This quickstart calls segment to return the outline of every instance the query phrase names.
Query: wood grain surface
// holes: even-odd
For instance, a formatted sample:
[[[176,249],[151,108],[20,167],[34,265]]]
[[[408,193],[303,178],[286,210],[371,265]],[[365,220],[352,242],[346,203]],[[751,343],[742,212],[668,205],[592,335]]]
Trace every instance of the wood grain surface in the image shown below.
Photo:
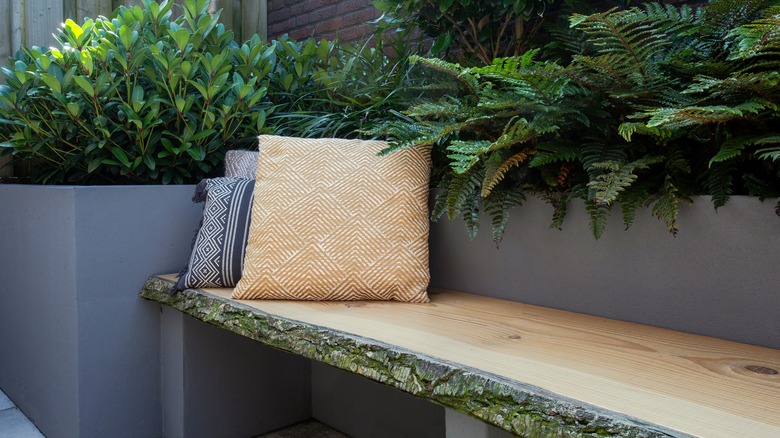
[[[780,351],[723,340],[453,291],[430,290],[431,304],[413,304],[390,302],[332,302],[242,301],[236,303],[264,314],[374,340],[481,372],[539,388],[559,396],[619,413],[687,435],[711,437],[780,437]],[[206,289],[206,293],[230,303],[230,289]],[[170,282],[172,277],[160,277]]]

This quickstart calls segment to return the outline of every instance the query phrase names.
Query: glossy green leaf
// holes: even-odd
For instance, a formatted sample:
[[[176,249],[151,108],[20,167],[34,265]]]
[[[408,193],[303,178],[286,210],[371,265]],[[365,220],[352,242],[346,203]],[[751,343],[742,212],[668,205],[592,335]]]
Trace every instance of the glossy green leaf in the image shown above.
[[[81,76],[74,77],[74,82],[91,97],[95,97],[95,90],[90,82],[85,78]]]
[[[448,49],[452,42],[452,36],[448,33],[440,35],[435,39],[433,44],[431,47],[430,51],[432,55],[436,55]]]

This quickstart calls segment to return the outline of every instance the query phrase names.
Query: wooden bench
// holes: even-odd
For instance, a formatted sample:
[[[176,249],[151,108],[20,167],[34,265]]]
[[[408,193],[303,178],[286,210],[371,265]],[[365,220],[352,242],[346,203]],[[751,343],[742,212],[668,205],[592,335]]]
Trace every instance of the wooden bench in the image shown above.
[[[468,414],[521,436],[645,436],[780,437],[780,351],[680,332],[447,290],[430,290],[431,303],[422,305],[391,302],[328,302],[238,301],[230,299],[231,289],[188,290],[169,296],[174,275],[149,278],[140,294],[144,298],[166,304],[196,318],[267,345],[341,368]]]

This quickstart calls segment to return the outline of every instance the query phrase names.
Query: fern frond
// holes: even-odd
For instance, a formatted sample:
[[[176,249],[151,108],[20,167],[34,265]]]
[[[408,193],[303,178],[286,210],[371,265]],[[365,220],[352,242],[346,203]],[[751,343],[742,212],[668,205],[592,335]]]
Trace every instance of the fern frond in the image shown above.
[[[447,146],[447,150],[452,153],[446,156],[452,160],[450,166],[456,173],[461,174],[471,169],[479,160],[481,155],[489,150],[492,144],[490,141],[482,140],[472,141],[454,140]]]
[[[749,73],[742,71],[725,78],[714,78],[702,75],[695,77],[693,83],[682,93],[705,95],[706,100],[715,98],[733,100],[758,99],[770,102],[775,100],[780,90],[780,72],[774,71],[753,72]]]
[[[630,228],[633,223],[636,216],[636,213],[641,204],[639,198],[631,196],[621,200],[620,204],[621,214],[626,230]]]
[[[671,152],[665,163],[666,172],[671,175],[686,175],[692,172],[691,164],[684,151],[678,149]]]
[[[472,73],[485,75],[486,74],[504,75],[508,73],[515,72],[525,69],[534,64],[534,58],[538,55],[539,49],[531,49],[519,56],[511,57],[502,57],[494,58],[491,64],[483,67],[475,67],[471,69]]]
[[[488,197],[483,200],[485,212],[491,217],[493,240],[496,245],[500,243],[503,237],[505,228],[507,224],[510,212],[515,207],[521,205],[526,199],[525,194],[518,188],[513,188],[499,192],[494,192]]]
[[[742,175],[743,181],[745,186],[748,190],[748,195],[757,197],[762,201],[768,198],[773,198],[780,197],[780,188],[772,181],[767,180],[767,178],[751,173]]]
[[[585,207],[589,217],[589,225],[594,238],[599,239],[604,232],[611,210],[610,206],[602,205],[592,201],[585,201]]]
[[[746,23],[754,20],[760,17],[761,11],[765,9],[770,5],[772,0],[714,0],[705,9],[704,20],[710,29],[712,36],[722,41],[730,34],[732,30]]]
[[[663,52],[671,43],[671,35],[692,32],[698,17],[688,8],[678,9],[674,7],[651,4],[643,8],[633,8],[626,10],[613,9],[605,12],[588,15],[574,14],[570,20],[570,26],[587,33],[600,54],[612,54],[622,68],[630,66],[644,78],[648,77],[647,70],[649,62]]]
[[[761,134],[757,135],[747,135],[732,138],[724,142],[718,152],[709,162],[710,168],[715,163],[726,161],[734,158],[740,156],[745,147],[755,145],[780,144],[780,135],[770,134]],[[760,159],[766,159],[771,157],[771,153],[767,156],[761,152],[777,149],[779,152],[780,148],[769,148],[756,151],[756,157]]]
[[[501,135],[490,147],[490,151],[494,151],[508,148],[515,145],[525,143],[534,138],[538,135],[531,124],[525,118],[515,117],[506,125]],[[547,126],[547,129],[556,129],[553,127]]]
[[[731,60],[747,60],[762,56],[775,55],[780,54],[780,6],[766,8],[764,17],[735,28],[728,33],[727,37],[730,41],[727,47],[732,49],[728,59]],[[776,58],[774,62],[780,62]]]
[[[417,119],[426,118],[451,118],[460,119],[467,118],[468,114],[468,108],[465,108],[458,100],[447,98],[440,101],[432,102],[426,102],[415,105],[404,112],[404,114]]]
[[[771,105],[767,102],[762,102],[754,100],[750,100],[734,106],[719,105],[709,106],[692,106],[681,108],[659,108],[647,113],[651,116],[647,123],[647,127],[665,127],[671,129],[677,129],[697,125],[715,123],[722,123],[747,117],[748,114],[757,114]]]
[[[580,158],[584,169],[590,174],[597,174],[602,173],[595,166],[599,163],[614,162],[621,163],[626,161],[626,154],[622,146],[609,143],[595,142],[584,145],[580,152],[581,156]]]
[[[712,196],[712,201],[716,210],[720,207],[726,204],[733,189],[733,174],[735,170],[733,163],[717,163],[711,165],[708,173],[706,186],[708,191]]]
[[[680,194],[678,189],[673,183],[671,177],[667,175],[663,186],[661,195],[657,199],[653,205],[652,210],[653,215],[665,223],[669,232],[675,236],[679,230],[678,220],[679,212],[679,203],[691,204],[692,202],[689,198]]]
[[[572,199],[578,198],[577,193],[582,192],[580,198],[587,198],[587,189],[583,187],[581,191],[579,186],[573,190],[560,192],[556,191],[549,191],[540,193],[539,197],[553,207],[552,221],[550,227],[561,230],[563,222],[567,213],[568,202]]]
[[[629,85],[629,81],[638,70],[637,65],[633,62],[631,58],[623,54],[608,53],[608,54],[589,56],[575,55],[571,64],[566,68],[565,73],[573,80],[585,86],[593,88],[605,90],[616,89],[626,89]]]
[[[565,95],[573,90],[569,87],[570,78],[564,74],[565,68],[555,63],[550,61],[543,63],[534,63],[532,67],[527,67],[520,70],[498,71],[492,71],[488,73],[480,73],[487,79],[495,81],[503,90],[509,90],[521,98],[545,105],[552,105]]]
[[[552,141],[548,141],[537,145],[536,152],[529,163],[529,167],[539,167],[558,162],[569,162],[577,160],[580,156],[580,149],[567,142]]]
[[[466,197],[460,208],[462,213],[462,218],[465,224],[470,239],[473,240],[477,235],[479,228],[479,215],[480,211],[479,207],[480,201],[479,197],[472,193]]]
[[[634,134],[647,135],[651,136],[662,142],[666,142],[672,138],[673,131],[662,127],[650,127],[642,122],[623,122],[618,128],[618,134],[630,143]]]
[[[489,196],[497,184],[501,182],[509,170],[514,167],[519,165],[527,160],[534,152],[534,150],[526,148],[503,161],[503,154],[495,153],[486,161],[485,172],[485,177],[483,182],[481,195],[484,199]]]
[[[411,55],[409,59],[410,64],[421,64],[433,70],[445,73],[457,79],[466,86],[470,93],[471,94],[477,94],[480,87],[479,80],[467,69],[462,68],[458,63],[451,63],[438,58],[427,58],[416,55]]]
[[[768,148],[760,149],[756,151],[756,157],[759,159],[776,161],[780,160],[780,147],[775,147],[773,148]]]
[[[436,222],[447,212],[447,202],[448,198],[446,188],[449,185],[447,181],[443,180],[438,188],[440,188],[436,192],[434,200],[434,204],[431,210],[431,221]]]
[[[481,172],[472,170],[462,174],[453,174],[447,187],[447,195],[446,206],[447,214],[450,219],[455,219],[465,204],[471,198],[479,195],[479,186],[483,178]]]
[[[598,175],[586,185],[594,191],[593,201],[601,205],[610,205],[617,199],[618,195],[629,187],[637,180],[638,176],[634,172],[639,169],[645,169],[652,165],[663,161],[664,157],[658,156],[647,156],[629,163],[623,164],[618,162],[610,161],[595,163],[591,169],[601,169],[608,172]]]
[[[550,227],[551,228],[555,228],[562,231],[562,227],[567,211],[568,203],[561,199],[559,200],[551,204],[553,207],[552,221]]]
[[[757,141],[751,144],[761,145],[774,144],[778,146],[759,149],[755,151],[756,158],[763,160],[777,161],[780,160],[780,135],[772,135],[761,138],[759,141]]]

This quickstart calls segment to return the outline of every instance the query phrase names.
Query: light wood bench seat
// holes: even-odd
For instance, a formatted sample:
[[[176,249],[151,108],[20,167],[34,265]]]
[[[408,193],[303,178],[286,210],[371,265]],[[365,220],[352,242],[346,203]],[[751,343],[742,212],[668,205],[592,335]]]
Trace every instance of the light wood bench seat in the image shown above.
[[[198,319],[271,346],[350,371],[473,416],[522,436],[647,436],[780,437],[780,350],[772,349],[453,291],[430,290],[430,304],[411,304],[392,302],[329,302],[239,301],[230,299],[231,289],[188,290],[169,297],[173,275],[149,278],[141,293],[144,298],[169,305]]]

